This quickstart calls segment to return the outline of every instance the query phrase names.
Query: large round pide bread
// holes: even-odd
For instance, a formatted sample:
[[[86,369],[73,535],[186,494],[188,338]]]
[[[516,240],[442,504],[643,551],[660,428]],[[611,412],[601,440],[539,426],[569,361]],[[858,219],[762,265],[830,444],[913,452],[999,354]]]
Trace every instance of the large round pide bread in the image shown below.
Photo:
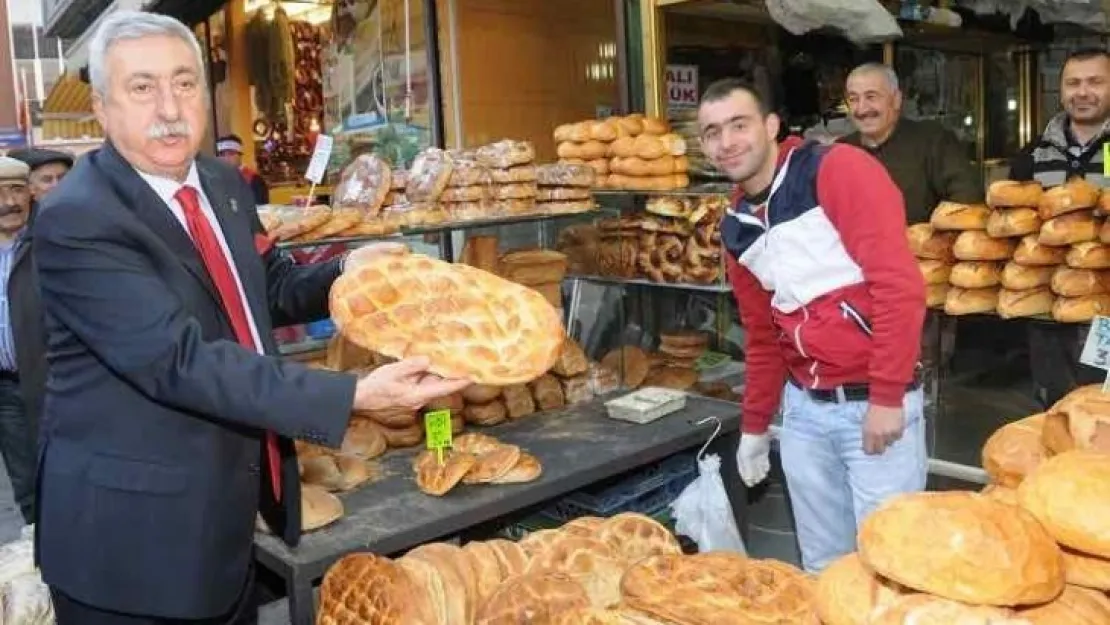
[[[334,282],[330,295],[331,316],[341,333],[354,344],[393,358],[424,356],[430,358],[432,372],[445,377],[469,379],[476,383],[502,386],[529,382],[549,370],[557,361],[565,335],[558,313],[538,292],[467,265],[446,263],[423,255],[407,254],[379,256],[343,274]]]

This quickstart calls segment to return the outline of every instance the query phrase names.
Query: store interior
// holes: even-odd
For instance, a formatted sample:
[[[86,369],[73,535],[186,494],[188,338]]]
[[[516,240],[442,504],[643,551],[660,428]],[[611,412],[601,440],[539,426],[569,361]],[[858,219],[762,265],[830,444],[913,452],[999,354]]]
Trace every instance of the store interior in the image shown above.
[[[271,185],[273,205],[342,204],[341,172],[362,155],[376,155],[391,164],[394,172],[409,170],[427,145],[468,152],[503,139],[529,143],[534,150],[514,167],[604,158],[568,156],[558,128],[644,112],[684,140],[682,182],[669,187],[601,186],[590,193],[591,208],[585,212],[472,214],[469,223],[415,211],[396,197],[413,186],[393,185],[384,200],[383,222],[362,230],[352,222],[318,239],[301,230],[281,243],[299,252],[375,237],[398,236],[419,251],[473,264],[541,249],[565,253],[567,264],[534,285],[563,313],[569,334],[594,364],[611,357],[627,380],[626,348],[637,348],[653,363],[666,358],[666,338],[690,331],[705,333],[698,380],[684,389],[735,402],[744,391],[743,334],[733,298],[720,270],[705,274],[648,253],[628,259],[627,240],[674,243],[685,251],[713,238],[705,223],[646,237],[644,223],[673,225],[673,215],[652,213],[651,198],[693,198],[685,214],[721,210],[728,188],[699,150],[695,117],[699,91],[718,78],[740,76],[764,88],[786,121],[784,132],[828,142],[855,130],[845,107],[844,84],[848,71],[863,62],[888,62],[898,74],[906,117],[939,122],[966,148],[966,161],[988,182],[1006,178],[1009,158],[1035,137],[1058,108],[1059,61],[1070,50],[1105,42],[1105,37],[1073,24],[1045,24],[1034,13],[1017,20],[960,10],[961,27],[902,19],[900,38],[860,44],[829,28],[793,35],[774,20],[762,2],[686,0],[386,0],[296,1],[236,0],[195,27],[208,55],[213,92],[213,135],[235,133],[246,139],[245,159]],[[974,488],[986,478],[981,469],[983,444],[1000,426],[1036,412],[1024,329],[1041,321],[970,315],[952,319],[935,341],[945,346],[938,367],[927,376],[929,451],[935,461],[930,489]],[[780,478],[770,483],[747,493],[750,553],[799,562]],[[313,187],[302,176],[321,132],[335,138],[328,180]],[[285,337],[288,354],[305,359],[317,358],[329,335],[308,330]],[[475,536],[527,525],[535,506],[471,531]],[[268,600],[283,596],[282,580],[262,572]],[[570,199],[574,184],[560,189]]]

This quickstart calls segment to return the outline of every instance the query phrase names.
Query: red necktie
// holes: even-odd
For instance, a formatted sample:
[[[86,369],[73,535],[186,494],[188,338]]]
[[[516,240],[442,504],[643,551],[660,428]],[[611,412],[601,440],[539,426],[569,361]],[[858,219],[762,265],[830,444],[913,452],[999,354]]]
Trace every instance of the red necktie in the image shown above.
[[[209,221],[201,210],[197,188],[182,186],[174,196],[183,208],[189,233],[218,292],[238,342],[243,346],[257,351],[247,316],[245,306],[240,296],[230,264]],[[266,431],[266,448],[275,500],[281,502],[281,487],[280,458],[276,435],[270,431]]]

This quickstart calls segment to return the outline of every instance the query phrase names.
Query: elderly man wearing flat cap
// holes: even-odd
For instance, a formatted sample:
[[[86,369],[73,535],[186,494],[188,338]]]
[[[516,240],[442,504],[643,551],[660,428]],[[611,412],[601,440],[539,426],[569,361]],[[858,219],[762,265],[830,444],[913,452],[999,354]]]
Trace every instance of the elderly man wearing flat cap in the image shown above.
[[[26,163],[30,168],[29,183],[32,199],[36,202],[41,202],[47,193],[55,187],[72,167],[74,162],[74,157],[68,153],[63,151],[33,148],[10,151],[7,155]]]
[[[20,387],[27,421],[33,426],[32,434],[37,441],[38,425],[41,421],[47,367],[46,362],[46,334],[36,272],[33,259],[31,237],[20,237],[16,244],[8,279],[6,293],[11,304],[8,309]],[[28,183],[32,206],[26,229],[30,229],[39,205],[50,191],[55,188],[72,166],[75,158],[70,154],[62,151],[32,148],[10,151],[10,156],[27,164],[29,168]],[[28,505],[20,505],[26,516],[32,511],[33,495],[27,494]]]
[[[0,296],[3,300],[0,310],[0,450],[11,481],[14,497],[26,522],[31,523],[34,516],[34,478],[37,443],[37,423],[33,413],[27,410],[22,392],[19,362],[16,345],[20,340],[13,321],[20,313],[25,303],[10,296],[11,278],[20,255],[27,255],[19,249],[31,211],[32,200],[28,181],[30,169],[27,163],[6,156],[0,158],[0,278],[3,282]]]

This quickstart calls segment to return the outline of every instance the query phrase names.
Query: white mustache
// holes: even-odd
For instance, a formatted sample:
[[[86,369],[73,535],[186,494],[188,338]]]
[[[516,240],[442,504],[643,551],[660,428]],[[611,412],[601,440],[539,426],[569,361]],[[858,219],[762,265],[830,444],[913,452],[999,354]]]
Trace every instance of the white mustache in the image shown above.
[[[148,130],[147,135],[149,139],[160,139],[168,137],[181,137],[188,138],[191,134],[191,129],[187,121],[182,120],[175,122],[161,122],[153,124]]]

